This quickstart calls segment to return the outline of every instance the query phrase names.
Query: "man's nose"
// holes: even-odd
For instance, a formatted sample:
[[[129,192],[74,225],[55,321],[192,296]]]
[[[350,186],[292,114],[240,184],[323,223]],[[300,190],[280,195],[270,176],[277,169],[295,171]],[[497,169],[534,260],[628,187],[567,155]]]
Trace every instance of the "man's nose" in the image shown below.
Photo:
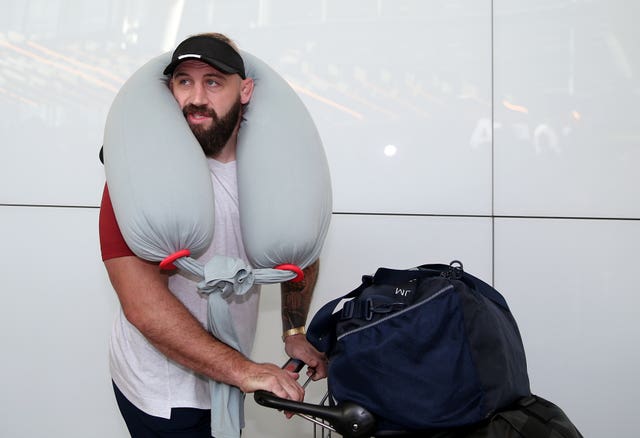
[[[204,86],[197,84],[192,88],[191,103],[195,105],[200,105],[207,104],[206,91],[204,87]]]

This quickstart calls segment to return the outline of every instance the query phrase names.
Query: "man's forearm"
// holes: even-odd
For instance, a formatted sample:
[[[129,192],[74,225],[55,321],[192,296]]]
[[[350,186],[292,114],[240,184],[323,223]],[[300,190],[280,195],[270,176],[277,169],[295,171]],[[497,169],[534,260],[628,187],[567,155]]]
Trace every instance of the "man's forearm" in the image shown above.
[[[166,275],[162,275],[155,265],[132,256],[108,260],[105,264],[110,278],[118,296],[126,317],[155,347],[169,358],[210,378],[237,385],[240,379],[236,372],[249,362],[243,355],[219,341],[206,331],[202,325],[167,288]],[[230,371],[229,363],[234,365]]]
[[[304,391],[290,373],[273,364],[258,364],[218,340],[206,331],[202,325],[168,289],[166,275],[160,274],[157,265],[141,260],[134,256],[129,256],[104,261],[108,274],[120,301],[125,316],[159,351],[169,358],[211,379],[239,387],[243,392],[252,392],[259,389],[270,391],[281,397],[301,401]]]
[[[313,292],[317,281],[319,269],[319,260],[316,261],[303,270],[304,274],[303,280],[297,283],[290,281],[281,284],[282,316],[282,322],[283,332],[292,329],[305,326]]]
[[[319,272],[319,260],[303,270],[305,275],[303,281],[297,283],[287,282],[282,284],[282,312],[283,340],[285,344],[285,351],[288,356],[303,361],[307,366],[307,375],[315,381],[327,376],[327,362],[326,357],[312,346],[304,336],[308,313]]]

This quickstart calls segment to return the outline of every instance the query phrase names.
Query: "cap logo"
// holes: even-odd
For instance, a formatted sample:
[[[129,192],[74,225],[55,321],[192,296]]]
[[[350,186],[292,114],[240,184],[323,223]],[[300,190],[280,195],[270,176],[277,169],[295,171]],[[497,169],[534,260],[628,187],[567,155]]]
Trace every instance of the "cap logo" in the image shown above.
[[[189,58],[201,58],[201,55],[195,54],[186,54],[178,56],[178,59]]]

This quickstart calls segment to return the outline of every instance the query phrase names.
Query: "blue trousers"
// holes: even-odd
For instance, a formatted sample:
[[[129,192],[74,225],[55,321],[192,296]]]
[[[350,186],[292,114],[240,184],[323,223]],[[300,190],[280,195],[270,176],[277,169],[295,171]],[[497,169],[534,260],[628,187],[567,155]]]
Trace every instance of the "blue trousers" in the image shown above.
[[[116,400],[120,411],[123,417],[132,438],[211,438],[210,417],[211,411],[207,410],[191,408],[172,408],[171,413],[171,418],[167,419],[150,415],[142,411],[135,406],[123,395],[114,383],[113,384]]]

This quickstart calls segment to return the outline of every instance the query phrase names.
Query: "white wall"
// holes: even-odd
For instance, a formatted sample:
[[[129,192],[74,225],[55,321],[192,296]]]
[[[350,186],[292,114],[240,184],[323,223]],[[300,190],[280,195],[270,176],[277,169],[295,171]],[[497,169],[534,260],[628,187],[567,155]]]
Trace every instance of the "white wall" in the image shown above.
[[[322,257],[322,271],[312,308],[357,286],[360,276],[382,266],[404,268],[424,263],[461,259],[470,271],[495,284],[509,302],[523,332],[533,390],[559,404],[587,437],[634,436],[640,424],[633,410],[640,381],[636,370],[640,364],[637,286],[633,278],[640,259],[639,130],[636,120],[640,101],[640,34],[634,23],[640,4],[629,0],[357,0],[343,1],[255,0],[251,1],[159,0],[0,0],[0,263],[2,304],[0,308],[0,436],[127,437],[113,401],[106,364],[106,345],[116,302],[100,260],[97,239],[97,208],[104,177],[97,155],[107,110],[120,85],[138,67],[191,33],[216,30],[229,34],[244,49],[264,59],[292,83],[309,108],[324,140],[332,174],[335,212]],[[300,420],[285,421],[280,413],[258,407],[248,398],[247,438],[312,436],[312,425]],[[281,363],[277,288],[267,287],[264,296],[255,358]],[[397,148],[393,157],[383,153],[388,144]],[[321,395],[324,386],[316,385],[309,396]]]

